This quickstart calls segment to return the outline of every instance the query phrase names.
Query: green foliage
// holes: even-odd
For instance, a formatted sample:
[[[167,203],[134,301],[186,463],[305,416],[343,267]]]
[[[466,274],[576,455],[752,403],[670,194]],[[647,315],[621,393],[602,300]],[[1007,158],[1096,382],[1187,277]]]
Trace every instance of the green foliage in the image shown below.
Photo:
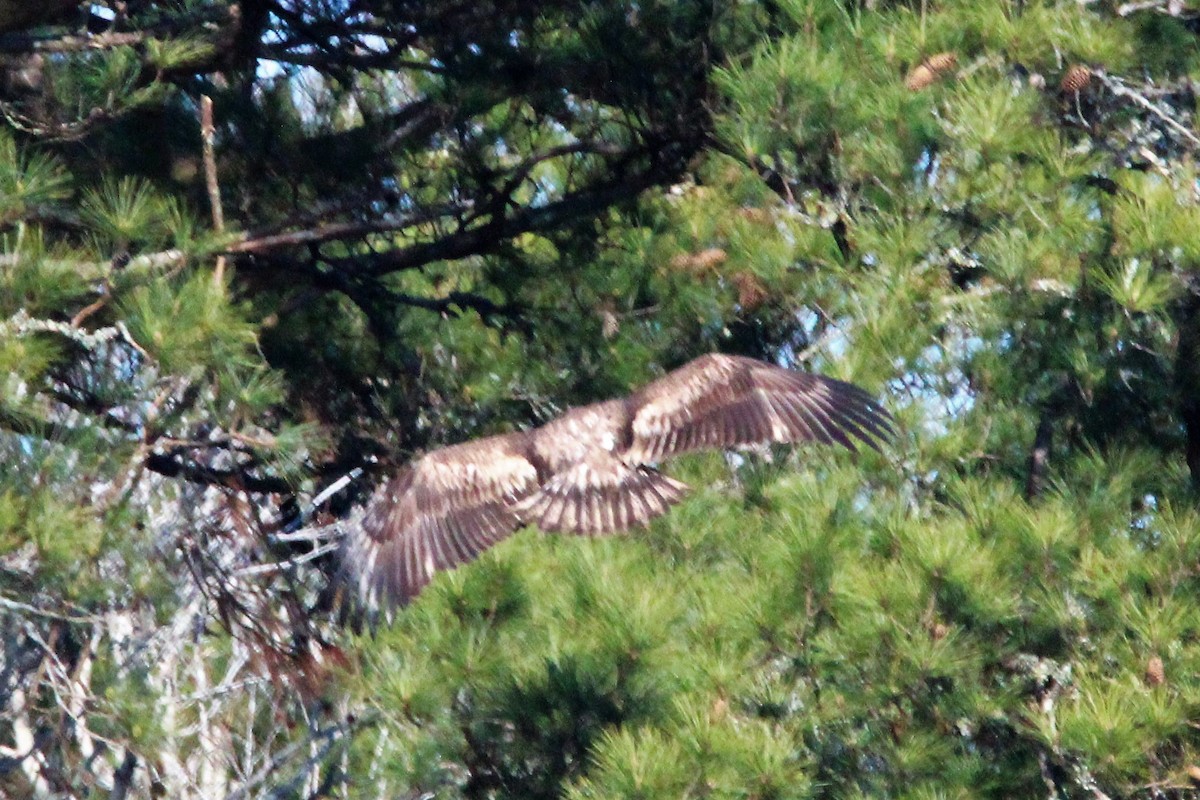
[[[85,221],[107,249],[128,248],[133,242],[150,246],[161,245],[168,241],[169,228],[165,224],[170,217],[164,200],[156,197],[148,185],[130,176],[119,180],[105,179],[99,188],[86,190],[81,201],[81,213]]]
[[[899,795],[913,783],[998,796],[1035,790],[1041,780],[1037,752],[1085,762],[1104,783],[1131,781],[1148,767],[1146,740],[1160,756],[1189,741],[1188,710],[1200,697],[1200,684],[1177,672],[1177,661],[1193,659],[1197,618],[1188,599],[1196,580],[1176,549],[1195,520],[1163,515],[1163,534],[1137,533],[1145,523],[1129,513],[1128,493],[1067,488],[1040,508],[977,481],[951,483],[955,499],[932,514],[907,514],[899,481],[872,493],[869,504],[855,499],[863,468],[797,474],[767,484],[772,513],[732,512],[737,492],[703,492],[696,502],[711,509],[702,536],[727,543],[719,550],[677,544],[701,534],[687,509],[626,542],[554,541],[522,534],[479,566],[486,574],[496,562],[520,565],[523,600],[501,612],[496,583],[455,574],[445,577],[390,629],[362,645],[375,653],[355,680],[364,697],[381,710],[407,708],[394,763],[417,763],[415,753],[454,750],[504,797],[554,793],[539,781],[557,774],[577,797],[736,794],[763,796]],[[403,773],[405,781],[429,791],[460,784],[453,773]],[[1026,686],[1039,679],[1054,696],[1046,716],[1030,711]],[[1165,653],[1169,683],[1157,688],[1144,683],[1147,659]],[[456,610],[492,601],[489,615],[464,617]],[[582,746],[594,748],[586,778],[577,769]],[[866,480],[890,475],[882,460],[868,468]],[[1138,588],[1139,574],[1156,576],[1160,589]],[[1056,674],[1054,665],[1082,665]]]
[[[118,46],[110,49],[92,51],[78,58],[49,60],[45,66],[49,91],[54,106],[61,108],[65,117],[85,117],[91,114],[122,113],[139,106],[162,101],[168,92],[158,81],[145,84],[141,79],[143,60],[132,46]]]
[[[230,308],[223,286],[215,283],[210,275],[198,272],[179,284],[166,279],[157,279],[132,291],[125,300],[130,328],[135,340],[144,342],[151,355],[169,372],[182,372],[201,365],[216,369],[248,364],[249,349],[255,340],[255,329]]]
[[[1170,333],[1191,263],[1191,181],[1185,168],[1171,179],[1117,167],[1058,125],[1047,93],[1013,79],[999,55],[1032,70],[1055,70],[1055,50],[1118,70],[1130,63],[1132,26],[1050,3],[1019,11],[961,3],[918,16],[898,9],[896,35],[887,14],[844,13],[827,4],[792,3],[784,8],[798,32],[777,36],[716,72],[727,105],[715,123],[727,152],[703,165],[697,185],[642,205],[641,228],[614,240],[633,256],[580,284],[599,304],[620,274],[643,277],[613,293],[622,312],[632,295],[658,301],[652,329],[622,322],[608,350],[612,359],[669,341],[739,342],[733,322],[761,324],[770,310],[743,307],[732,276],[751,274],[783,309],[820,309],[821,323],[810,329],[791,323],[791,343],[863,382],[899,364],[908,433],[918,447],[897,464],[808,469],[793,475],[742,467],[738,488],[718,461],[693,461],[678,471],[700,489],[671,516],[625,542],[560,542],[521,535],[465,574],[445,576],[387,631],[361,646],[372,654],[352,683],[383,715],[419,696],[421,712],[398,722],[391,762],[409,787],[469,796],[785,796],[1006,797],[1044,792],[1043,767],[1121,792],[1180,779],[1197,742],[1185,724],[1197,686],[1169,666],[1194,642],[1187,559],[1159,544],[1181,533],[1166,499],[1188,504],[1187,480],[1161,463],[1179,458],[1171,414],[1134,412],[1168,403]],[[788,214],[740,162],[806,184],[835,179],[862,192],[832,217],[820,195],[796,196]],[[1052,448],[1054,490],[1033,504],[1021,497],[1038,412],[1049,407],[1061,435]],[[943,49],[959,49],[960,65],[977,56],[971,77],[914,96],[901,86],[902,67]],[[628,684],[610,683],[640,714],[610,715],[615,701],[576,679],[564,697],[561,670],[604,661],[620,673],[630,650],[639,653]],[[579,721],[601,714],[602,735],[583,722],[591,766],[552,760],[540,747],[575,758],[581,743],[550,735],[563,724],[537,714],[546,699]],[[444,652],[447,630],[479,628],[465,609],[491,608],[485,631]],[[454,752],[469,771],[423,771],[419,753]],[[828,232],[834,218],[846,222],[855,256],[847,261]],[[1146,666],[1156,654],[1167,666],[1167,682],[1155,686]],[[1092,178],[1113,175],[1121,189],[1107,195]],[[529,358],[504,339],[502,361]],[[385,679],[394,669],[406,677],[396,696]],[[505,368],[499,387],[532,370]],[[913,175],[923,158],[936,175]]]
[[[159,70],[172,70],[197,62],[201,62],[214,55],[214,47],[210,42],[202,40],[174,39],[151,39],[146,44],[146,59]]]
[[[7,221],[18,219],[30,210],[65,197],[69,191],[67,176],[60,162],[48,153],[28,153],[19,148],[13,138],[6,133],[1,133],[0,139],[0,218]]]
[[[1197,611],[1200,353],[1192,27],[1169,9],[1055,2],[494,3],[311,3],[293,14],[201,1],[111,4],[112,29],[85,35],[65,19],[9,44],[0,89],[0,543],[0,659],[23,693],[0,712],[0,737],[21,769],[0,773],[0,794],[287,796],[895,798],[1189,796],[1189,769],[1200,762],[1200,615]],[[694,487],[685,502],[643,531],[589,541],[522,531],[430,588],[367,636],[339,626],[330,522],[353,513],[370,484],[425,448],[537,424],[576,404],[622,394],[693,356],[732,351],[856,382],[896,412],[900,436],[879,455],[805,446],[751,455],[698,454],[662,466]],[[298,534],[286,525],[316,491],[357,466],[367,477],[333,495]],[[213,187],[195,115],[203,94],[214,100]],[[32,730],[28,757],[13,749]]]

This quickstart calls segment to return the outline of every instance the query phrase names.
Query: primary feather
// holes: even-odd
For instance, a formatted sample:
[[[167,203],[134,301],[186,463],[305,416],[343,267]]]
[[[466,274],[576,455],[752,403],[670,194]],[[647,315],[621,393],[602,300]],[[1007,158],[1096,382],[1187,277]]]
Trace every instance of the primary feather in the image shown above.
[[[799,373],[748,358],[715,354],[702,356],[625,397],[574,409],[532,431],[486,438],[436,450],[413,462],[375,491],[359,523],[351,527],[342,552],[344,573],[370,611],[394,607],[415,597],[436,572],[466,563],[525,524],[536,524],[544,531],[596,535],[638,527],[661,515],[682,498],[688,487],[658,472],[653,463],[692,450],[807,441],[839,444],[854,450],[858,441],[874,448],[892,434],[891,416],[859,387],[826,377]]]

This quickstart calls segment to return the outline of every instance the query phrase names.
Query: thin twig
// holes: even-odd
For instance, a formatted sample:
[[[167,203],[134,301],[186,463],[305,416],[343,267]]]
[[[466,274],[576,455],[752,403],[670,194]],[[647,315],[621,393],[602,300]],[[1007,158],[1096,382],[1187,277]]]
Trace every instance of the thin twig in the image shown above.
[[[1159,118],[1170,127],[1185,138],[1195,147],[1200,147],[1200,138],[1187,127],[1178,122],[1168,113],[1152,102],[1139,92],[1126,86],[1120,79],[1098,71],[1096,76],[1114,95],[1131,99],[1135,103]]]
[[[98,299],[86,306],[72,317],[70,323],[71,327],[78,328],[86,319],[105,307],[109,303],[110,295],[106,285]]]
[[[342,523],[334,523],[329,525],[304,528],[291,532],[287,532],[268,535],[270,541],[278,543],[312,541],[320,541],[340,537]]]
[[[0,608],[45,618],[74,623],[93,622],[101,621],[101,617],[91,614],[72,615],[49,611],[24,603],[12,600],[0,594]]]
[[[249,795],[250,791],[267,780],[274,773],[310,744],[318,742],[322,743],[317,759],[324,756],[336,741],[347,732],[342,726],[338,725],[315,731],[306,739],[297,741],[284,748],[239,787],[227,795],[226,800],[241,800]],[[312,758],[303,765],[307,767]]]
[[[205,95],[201,97],[200,116],[200,123],[202,142],[202,151],[206,185],[211,211],[214,231],[219,235],[224,233],[224,218],[217,172],[214,143],[213,103],[210,96]],[[225,255],[218,255],[214,272],[214,280],[218,285],[223,282],[226,260]]]
[[[335,550],[340,546],[340,542],[333,542],[317,548],[303,555],[280,562],[256,565],[234,570],[231,573],[237,576],[244,577],[278,571],[306,563]]]

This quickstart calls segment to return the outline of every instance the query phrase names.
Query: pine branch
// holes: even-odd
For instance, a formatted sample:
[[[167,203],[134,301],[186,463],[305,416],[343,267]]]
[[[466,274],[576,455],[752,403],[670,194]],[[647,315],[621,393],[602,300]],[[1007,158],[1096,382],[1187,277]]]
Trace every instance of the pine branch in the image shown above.
[[[453,260],[494,251],[503,242],[522,234],[558,229],[572,220],[596,214],[612,205],[631,200],[650,187],[664,183],[677,176],[679,167],[654,165],[642,172],[572,193],[548,205],[524,208],[510,216],[489,218],[477,225],[460,229],[435,240],[381,253],[321,259],[333,269],[378,276],[414,268],[436,261]]]
[[[335,269],[360,272],[365,264],[367,274],[380,275],[419,267],[434,261],[455,259],[492,251],[501,242],[525,233],[556,229],[576,218],[595,214],[610,206],[632,199],[650,187],[668,182],[677,175],[682,156],[697,143],[678,142],[653,151],[623,151],[601,142],[564,145],[531,156],[511,170],[511,176],[491,204],[501,216],[511,194],[538,164],[559,157],[591,153],[622,156],[626,162],[637,156],[646,157],[651,163],[643,170],[603,184],[579,190],[545,206],[527,207],[510,216],[489,217],[474,226],[464,227],[437,239],[377,254],[321,259]],[[376,220],[327,223],[303,229],[243,234],[213,252],[219,255],[264,255],[283,249],[363,238],[372,234],[398,233],[449,217],[459,219],[473,210],[469,202],[437,207],[401,216],[388,216]],[[176,248],[132,257],[128,269],[159,269],[183,263],[190,254]],[[66,269],[103,271],[108,265],[102,262],[58,260]],[[20,257],[16,254],[0,255],[0,266],[15,265]],[[662,153],[673,154],[664,161]]]
[[[280,478],[255,476],[246,469],[234,469],[224,470],[208,467],[160,453],[151,453],[142,461],[145,467],[158,474],[168,477],[181,477],[193,483],[261,493],[290,494],[293,490],[288,482]]]
[[[32,33],[22,30],[25,26],[8,26],[4,24],[4,4],[14,2],[23,4],[24,0],[0,0],[0,31],[7,31],[0,36],[0,53],[70,53],[111,49],[117,47],[141,45],[148,40],[179,36],[198,29],[204,30],[210,39],[213,34],[212,26],[233,25],[238,23],[237,14],[230,7],[215,5],[199,7],[187,13],[176,13],[166,17],[157,24],[133,31],[112,31],[83,35],[67,33],[52,29],[48,32]],[[60,5],[78,7],[78,0],[53,0]],[[42,3],[36,13],[46,14],[46,5]],[[27,4],[32,8],[38,4]]]
[[[22,409],[16,409],[4,404],[0,404],[0,428],[21,436],[28,436],[43,440],[64,441],[74,432],[70,427],[47,420],[37,415]]]

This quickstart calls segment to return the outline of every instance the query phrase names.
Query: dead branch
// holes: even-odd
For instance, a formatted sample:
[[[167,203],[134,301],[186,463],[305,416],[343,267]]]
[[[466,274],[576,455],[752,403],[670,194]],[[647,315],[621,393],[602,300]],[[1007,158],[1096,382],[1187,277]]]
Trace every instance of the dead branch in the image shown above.
[[[254,788],[268,780],[300,753],[315,746],[317,750],[301,766],[299,773],[304,776],[312,764],[317,763],[331,750],[333,745],[348,732],[346,725],[334,725],[321,729],[313,730],[309,736],[286,747],[278,753],[238,787],[226,796],[226,800],[244,800]]]
[[[220,237],[224,232],[224,216],[218,179],[214,142],[213,104],[210,95],[202,95],[200,107],[200,127],[202,146],[202,159],[204,167],[205,180],[212,218],[213,229]],[[223,283],[226,263],[225,255],[218,255],[214,271],[214,281],[218,284]]]
[[[1142,93],[1130,87],[1121,79],[1098,70],[1095,74],[1100,82],[1116,96],[1128,98],[1136,104],[1160,119],[1169,127],[1181,136],[1193,147],[1200,147],[1200,139],[1192,130],[1175,119],[1169,112],[1150,100]]]

